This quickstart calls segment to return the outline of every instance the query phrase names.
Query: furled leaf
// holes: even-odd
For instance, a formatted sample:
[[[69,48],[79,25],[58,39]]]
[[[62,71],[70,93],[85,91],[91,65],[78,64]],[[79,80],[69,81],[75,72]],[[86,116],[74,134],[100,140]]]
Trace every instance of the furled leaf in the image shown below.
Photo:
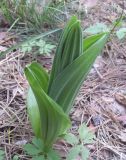
[[[72,145],[74,145],[79,143],[79,141],[77,137],[78,136],[73,135],[75,134],[69,133],[67,134],[66,134],[64,138],[66,141],[68,143]]]
[[[79,89],[90,70],[95,60],[100,53],[108,39],[108,34],[105,34],[101,37],[94,43],[82,54],[77,58],[68,66],[63,70],[53,82],[49,92],[50,97],[56,101],[59,105],[61,105],[64,111],[65,112],[69,113],[75,98],[77,94]]]
[[[50,90],[52,83],[56,78],[60,72],[76,58],[82,53],[82,33],[79,21],[77,19],[75,16],[73,16],[66,26],[62,35],[58,46],[56,51],[53,63],[51,74],[50,76],[49,87],[48,91]]]
[[[41,136],[41,132],[40,128],[41,130],[40,123],[41,123],[40,120],[40,115],[38,105],[35,97],[33,92],[31,88],[30,87],[28,92],[27,99],[27,107],[30,120],[30,121],[32,125],[32,127],[36,137],[40,138]],[[35,64],[33,69],[36,74],[38,73],[38,78],[39,82],[41,85],[44,91],[47,92],[48,84],[48,80],[49,78],[47,72],[37,63],[35,63],[36,65]],[[36,70],[39,71],[37,73],[36,71]]]
[[[82,124],[79,128],[78,133],[79,131],[79,136],[82,142],[83,140],[84,142],[85,143],[92,143],[94,138],[96,137],[94,135],[85,124]]]
[[[75,145],[77,146],[72,147],[69,152],[66,159],[69,160],[76,160],[76,159],[81,151],[81,146],[79,145]]]
[[[25,74],[31,87],[36,99],[38,106],[40,114],[41,130],[42,135],[42,139],[44,143],[44,148],[46,151],[51,147],[53,143],[59,135],[63,134],[70,125],[70,121],[61,108],[57,103],[46,94],[47,85],[45,85],[39,78],[44,77],[42,78],[46,80],[46,78],[39,70],[39,66],[37,70],[37,63],[32,63],[32,64],[26,67],[25,70]],[[43,68],[42,70],[44,70]]]
[[[116,33],[116,34],[119,39],[123,39],[126,35],[126,28],[120,28]]]

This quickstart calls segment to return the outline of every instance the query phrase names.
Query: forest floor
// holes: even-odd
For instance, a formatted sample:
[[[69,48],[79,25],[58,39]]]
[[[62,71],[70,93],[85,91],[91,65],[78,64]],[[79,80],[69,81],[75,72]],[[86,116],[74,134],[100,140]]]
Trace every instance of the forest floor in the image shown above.
[[[91,152],[89,160],[126,160],[126,40],[120,41],[116,38],[112,38],[107,44],[102,55],[98,57],[88,77],[84,83],[77,97],[73,108],[70,115],[71,115],[72,125],[71,132],[75,134],[79,125],[84,122],[91,128],[96,135],[96,139],[94,143],[87,146]],[[18,49],[16,52],[12,52],[8,54],[4,58],[0,60],[0,146],[5,150],[6,156],[6,160],[12,160],[13,155],[18,155],[21,160],[25,160],[29,159],[24,153],[22,149],[22,145],[30,142],[33,136],[31,126],[28,119],[25,102],[26,100],[26,92],[28,85],[23,73],[24,66],[32,61],[35,58],[31,55],[33,54],[22,57],[22,53]],[[91,8],[88,12],[86,17],[82,23],[84,27],[88,26],[97,22],[102,22],[109,25],[121,14],[120,10],[113,8],[113,4],[115,4],[121,8],[122,6],[122,1],[114,0],[100,0],[97,5]],[[4,32],[0,32],[0,51],[6,49],[12,45],[16,43],[14,39]],[[37,59],[45,68],[50,69],[52,62],[52,56],[38,56]],[[55,145],[56,149],[62,154],[66,154],[65,142],[60,142]],[[126,3],[124,8],[126,10]]]

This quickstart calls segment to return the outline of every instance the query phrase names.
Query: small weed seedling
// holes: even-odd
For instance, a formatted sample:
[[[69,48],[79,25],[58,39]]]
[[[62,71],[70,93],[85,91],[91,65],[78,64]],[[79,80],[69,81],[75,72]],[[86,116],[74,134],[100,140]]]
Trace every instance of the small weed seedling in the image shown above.
[[[20,156],[14,155],[12,160],[20,160],[19,157]]]
[[[73,135],[75,134],[70,133],[66,134],[64,138],[68,144],[69,144],[73,147],[69,150],[67,157],[66,158],[66,160],[76,160],[76,158],[80,155],[82,160],[87,160],[89,157],[90,152],[84,145],[88,144],[93,143],[95,136],[89,129],[86,125],[87,124],[83,124],[79,127],[78,132],[78,136]],[[32,157],[32,160],[61,160],[61,158],[57,152],[55,150],[51,149],[46,156],[43,151],[43,145],[41,139],[33,138],[32,143],[29,143],[24,146],[24,149],[26,153]]]
[[[106,24],[102,23],[97,23],[89,27],[84,30],[84,34],[91,35],[100,33],[105,32],[112,32],[110,31],[114,32],[114,33],[117,37],[120,41],[121,40],[125,38],[126,36],[126,27],[124,26],[123,17],[121,14],[120,18],[113,22],[113,26],[115,27],[108,27]],[[116,30],[114,29],[117,28]]]
[[[73,135],[75,134],[69,133],[64,137],[68,144],[69,143],[71,146],[72,144],[72,147],[69,152],[66,159],[69,160],[76,160],[76,158],[80,156],[82,160],[87,160],[89,157],[90,152],[84,145],[86,144],[93,143],[93,141],[95,137],[95,136],[89,129],[85,124],[83,124],[79,127],[78,132],[78,136]]]
[[[21,46],[21,51],[24,53],[28,53],[32,52],[34,54],[50,54],[55,47],[55,45],[50,44],[45,41],[40,39],[41,40],[36,40],[31,42],[25,43]]]
[[[24,146],[24,151],[33,158],[31,159],[34,160],[60,160],[60,157],[57,152],[52,149],[49,150],[48,154],[45,154],[43,151],[43,146],[42,141],[41,139],[33,138],[32,143],[29,143]]]

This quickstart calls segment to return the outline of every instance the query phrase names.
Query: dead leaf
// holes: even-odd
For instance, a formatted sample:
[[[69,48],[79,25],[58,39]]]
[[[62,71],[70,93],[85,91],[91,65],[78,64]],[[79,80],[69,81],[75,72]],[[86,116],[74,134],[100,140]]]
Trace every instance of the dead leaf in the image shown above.
[[[7,50],[7,47],[0,46],[0,51],[2,52]]]
[[[0,41],[6,38],[7,34],[6,32],[0,32]]]
[[[98,128],[96,127],[91,123],[90,123],[89,127],[88,127],[91,132],[95,134],[97,132]]]
[[[126,95],[125,95],[121,93],[116,93],[115,96],[116,101],[120,104],[126,107]]]
[[[120,135],[117,137],[119,137],[121,141],[126,143],[126,129],[122,131],[121,131]]]
[[[126,115],[122,116],[116,117],[119,121],[126,121]]]
[[[27,140],[20,140],[15,143],[17,145],[25,145],[27,142]]]
[[[80,0],[80,3],[83,5],[87,8],[91,8],[97,5],[98,0]]]
[[[122,115],[124,116],[119,116],[117,117],[116,115],[116,119],[121,122],[124,127],[126,126],[126,115]]]

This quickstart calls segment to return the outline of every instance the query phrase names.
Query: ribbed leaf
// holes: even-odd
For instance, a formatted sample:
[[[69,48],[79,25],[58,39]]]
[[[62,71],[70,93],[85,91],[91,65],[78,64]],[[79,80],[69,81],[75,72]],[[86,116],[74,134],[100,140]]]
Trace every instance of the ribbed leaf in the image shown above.
[[[41,129],[40,120],[40,115],[38,105],[35,98],[34,94],[31,88],[29,88],[27,98],[27,108],[29,117],[32,127],[34,133],[37,138],[41,138],[41,131],[40,127]]]
[[[83,52],[85,52],[90,46],[91,48],[91,44],[92,45],[96,42],[101,38],[102,38],[103,35],[105,35],[105,33],[103,33],[94,35],[88,37],[83,40]]]
[[[50,77],[49,86],[48,91],[49,91],[53,81],[54,81],[60,72],[76,58],[82,53],[82,36],[80,24],[76,17],[74,16],[73,16],[66,26],[59,42],[59,44],[57,48],[53,63],[53,65]],[[76,40],[75,38],[76,36]],[[75,44],[76,42],[76,46]]]
[[[61,72],[59,76],[53,82],[52,86],[51,86],[49,94],[58,104],[62,106],[63,110],[68,113],[70,111],[71,107],[80,87],[87,75],[90,70],[90,69],[96,58],[99,54],[103,48],[108,38],[108,34],[105,34],[101,37],[94,43],[89,47],[84,47],[89,49],[87,49],[84,53],[74,60],[72,64],[71,64]]]
[[[48,150],[59,135],[63,134],[64,131],[68,128],[70,124],[70,120],[69,119],[58,104],[49,97],[46,93],[43,88],[44,85],[39,81],[39,77],[44,75],[40,75],[39,67],[37,70],[37,65],[36,63],[32,63],[32,64],[26,67],[25,70],[25,74],[31,87],[34,94],[39,108],[41,123],[41,128],[42,138],[44,143],[44,147],[46,151]]]
[[[30,121],[34,132],[36,137],[39,138],[41,138],[40,121],[40,115],[38,105],[36,101],[36,99],[33,92],[31,88],[29,88],[27,98],[27,107]],[[36,65],[32,65],[32,69],[35,73],[36,72],[38,80],[42,87],[45,92],[47,92],[48,84],[48,83],[49,78],[47,72],[37,63],[34,62],[32,63]]]

